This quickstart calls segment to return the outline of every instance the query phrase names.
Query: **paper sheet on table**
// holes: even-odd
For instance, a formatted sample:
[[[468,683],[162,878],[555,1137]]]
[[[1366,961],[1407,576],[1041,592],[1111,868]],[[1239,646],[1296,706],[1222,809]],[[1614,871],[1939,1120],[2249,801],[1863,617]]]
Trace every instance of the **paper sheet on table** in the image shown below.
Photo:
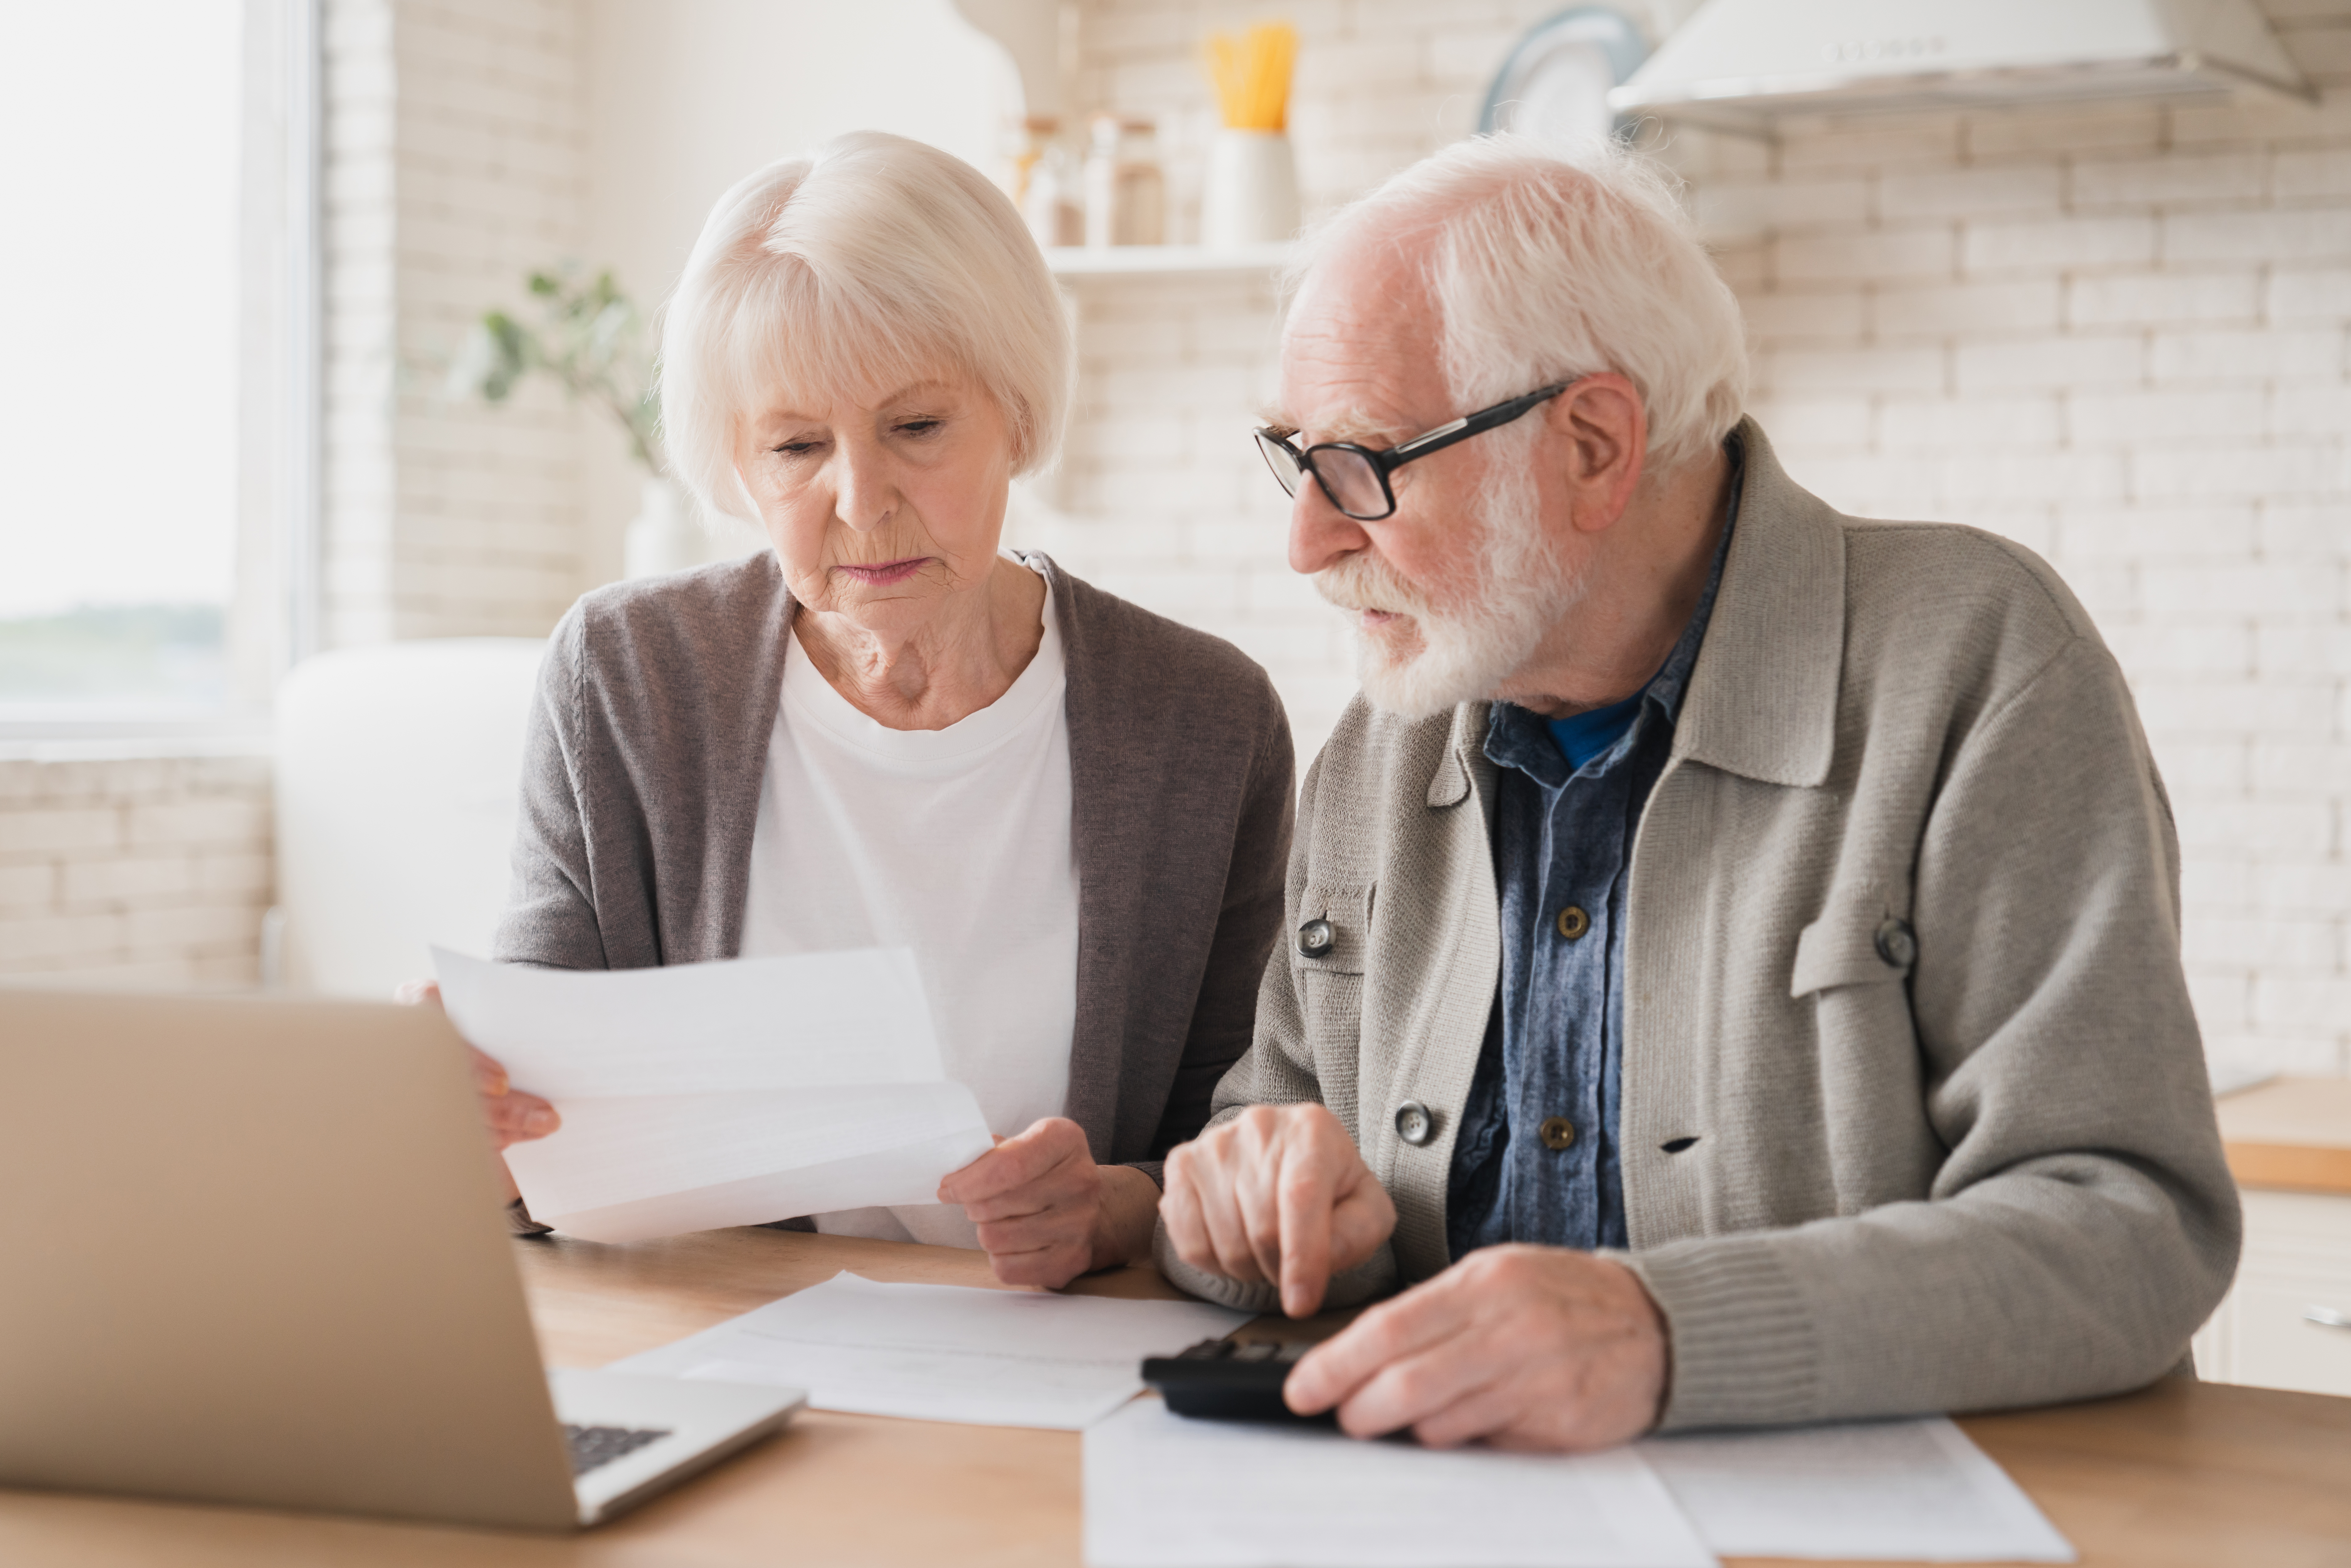
[[[1715,1560],[1647,1464],[1631,1449],[1573,1458],[1510,1454],[1477,1448],[1438,1452],[1399,1441],[1363,1442],[1327,1428],[1196,1420],[1174,1416],[1155,1397],[1137,1400],[1087,1431],[1083,1442],[1084,1543],[1089,1568],[1431,1568],[1449,1564],[1502,1568],[1710,1568]]]
[[[2076,1553],[2020,1488],[1949,1420],[1934,1419],[1654,1439],[1638,1446],[1711,1548],[1723,1554],[1822,1559],[1996,1562],[2073,1562]]]
[[[989,1134],[970,1091],[946,1080],[914,960],[905,949],[874,949],[632,970],[576,972],[492,964],[434,948],[444,1002],[461,1034],[504,1065],[513,1084],[552,1101],[564,1119],[557,1134],[510,1147],[506,1159],[535,1218],[586,1239],[622,1241],[868,1206],[935,1202],[937,1181],[990,1147]]]
[[[1196,1301],[1123,1300],[946,1286],[879,1283],[846,1272],[694,1336],[616,1364],[610,1370],[806,1388],[817,1408],[966,1423],[1078,1429],[1098,1419],[1141,1390],[1140,1362],[1228,1333],[1251,1315]]]

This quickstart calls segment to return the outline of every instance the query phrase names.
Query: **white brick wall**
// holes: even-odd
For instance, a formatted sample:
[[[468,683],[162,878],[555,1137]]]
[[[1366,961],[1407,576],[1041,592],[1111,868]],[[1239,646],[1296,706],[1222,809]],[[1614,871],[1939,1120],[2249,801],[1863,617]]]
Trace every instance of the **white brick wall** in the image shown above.
[[[581,416],[548,382],[531,382],[505,408],[491,411],[444,396],[440,369],[486,306],[522,305],[525,273],[580,258],[585,183],[580,0],[506,0],[493,7],[426,0],[328,0],[328,449],[323,563],[324,640],[330,647],[411,637],[544,633],[582,588]]]
[[[267,761],[263,758],[239,756],[82,760],[0,759],[0,976],[22,983],[93,983],[212,987],[251,986],[257,978],[260,921],[273,884]]]
[[[2315,110],[2274,102],[2143,104],[1794,122],[1773,147],[1677,131],[1668,144],[1749,316],[1757,374],[1756,409],[1799,480],[1857,514],[1971,521],[2046,553],[2096,616],[2130,677],[2176,804],[2186,854],[2186,956],[2214,1059],[2310,1072],[2351,1073],[2351,0],[2270,0],[2281,37],[2325,95]],[[1049,498],[1069,514],[1020,530],[1081,572],[1151,606],[1232,637],[1272,669],[1309,756],[1352,685],[1345,640],[1282,566],[1283,507],[1245,436],[1249,410],[1271,380],[1270,294],[1228,277],[1076,282],[1084,379],[1067,462]],[[1282,9],[1302,33],[1292,131],[1310,210],[1325,208],[1467,131],[1508,44],[1555,5],[1313,0]],[[1081,101],[1158,115],[1180,238],[1191,235],[1211,108],[1195,61],[1202,34],[1253,21],[1262,7],[1217,0],[1092,0],[1082,13]]]

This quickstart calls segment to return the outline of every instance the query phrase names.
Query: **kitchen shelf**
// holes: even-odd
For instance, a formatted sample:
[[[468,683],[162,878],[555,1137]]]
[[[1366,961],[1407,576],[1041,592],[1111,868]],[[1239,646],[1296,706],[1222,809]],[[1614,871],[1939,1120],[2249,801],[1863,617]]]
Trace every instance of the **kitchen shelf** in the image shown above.
[[[1068,246],[1048,247],[1043,252],[1050,270],[1059,277],[1139,276],[1181,274],[1268,274],[1282,267],[1290,257],[1293,247],[1289,243],[1273,243],[1230,249],[1211,249],[1196,246]]]

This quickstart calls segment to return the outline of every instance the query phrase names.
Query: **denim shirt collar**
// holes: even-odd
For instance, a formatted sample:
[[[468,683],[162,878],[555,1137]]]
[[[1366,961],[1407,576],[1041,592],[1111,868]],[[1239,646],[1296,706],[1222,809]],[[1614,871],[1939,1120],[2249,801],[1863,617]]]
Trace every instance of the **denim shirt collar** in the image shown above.
[[[1549,789],[1562,788],[1573,776],[1601,777],[1620,764],[1641,744],[1647,731],[1661,725],[1669,728],[1675,724],[1716,602],[1736,522],[1744,478],[1741,446],[1735,434],[1726,444],[1732,465],[1725,517],[1705,586],[1690,617],[1665,663],[1643,689],[1641,708],[1632,725],[1610,749],[1579,769],[1572,769],[1541,716],[1511,702],[1492,703],[1483,752],[1495,764],[1518,769]]]

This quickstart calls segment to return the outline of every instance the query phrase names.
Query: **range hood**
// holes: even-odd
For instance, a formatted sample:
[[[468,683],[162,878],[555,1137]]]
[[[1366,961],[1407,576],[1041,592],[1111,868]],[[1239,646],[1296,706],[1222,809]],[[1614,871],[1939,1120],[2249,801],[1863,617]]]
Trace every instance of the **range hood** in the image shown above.
[[[1625,116],[1656,115],[1749,134],[1769,134],[1772,120],[1790,114],[1989,106],[2161,94],[2206,93],[2252,88],[2314,99],[2252,0],[1709,0],[1608,99]]]

